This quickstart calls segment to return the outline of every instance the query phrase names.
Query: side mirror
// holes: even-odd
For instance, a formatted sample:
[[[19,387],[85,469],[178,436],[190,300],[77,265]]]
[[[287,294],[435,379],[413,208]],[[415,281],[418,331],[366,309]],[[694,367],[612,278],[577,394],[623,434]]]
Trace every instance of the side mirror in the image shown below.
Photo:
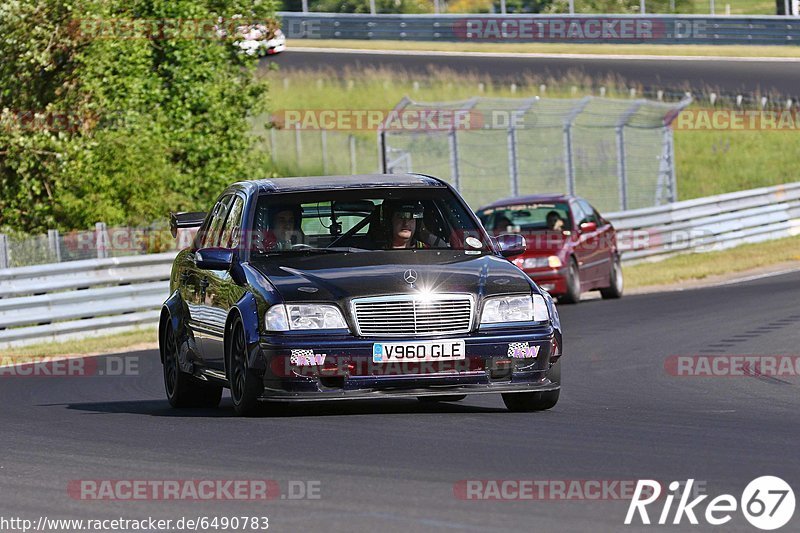
[[[209,270],[226,271],[230,269],[233,263],[234,255],[234,250],[223,248],[206,248],[195,251],[195,261],[198,268],[205,270]]]
[[[509,257],[521,254],[525,252],[527,248],[525,237],[519,234],[502,234],[496,237],[500,253],[504,257]]]
[[[596,222],[585,222],[580,225],[581,232],[592,232],[596,231],[598,226]]]

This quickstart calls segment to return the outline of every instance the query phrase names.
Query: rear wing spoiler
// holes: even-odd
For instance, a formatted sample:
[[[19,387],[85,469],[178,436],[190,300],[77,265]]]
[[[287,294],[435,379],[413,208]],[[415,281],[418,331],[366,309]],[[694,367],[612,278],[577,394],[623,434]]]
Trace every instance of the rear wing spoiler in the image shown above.
[[[200,227],[203,223],[206,216],[206,212],[184,212],[180,213],[170,213],[170,227],[171,233],[174,238],[177,238],[177,234],[179,229]]]

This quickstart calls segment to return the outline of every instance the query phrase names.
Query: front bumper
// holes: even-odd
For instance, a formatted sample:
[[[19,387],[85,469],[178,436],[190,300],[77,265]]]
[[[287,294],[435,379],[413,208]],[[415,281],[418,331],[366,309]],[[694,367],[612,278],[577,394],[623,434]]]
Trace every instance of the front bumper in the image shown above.
[[[374,363],[372,358],[373,344],[377,342],[419,341],[432,339],[366,339],[344,336],[334,338],[285,335],[262,338],[259,347],[262,364],[265,400],[304,401],[327,399],[366,399],[375,398],[546,391],[558,389],[561,385],[548,380],[547,372],[560,353],[561,333],[549,326],[521,332],[472,333],[464,336],[436,338],[465,340],[465,359],[457,361],[397,363]],[[301,353],[306,357],[314,357],[314,364],[297,365],[292,356]]]
[[[559,269],[543,269],[525,270],[525,273],[540,287],[552,295],[557,296],[566,294],[568,290],[567,285],[567,270],[563,268]]]

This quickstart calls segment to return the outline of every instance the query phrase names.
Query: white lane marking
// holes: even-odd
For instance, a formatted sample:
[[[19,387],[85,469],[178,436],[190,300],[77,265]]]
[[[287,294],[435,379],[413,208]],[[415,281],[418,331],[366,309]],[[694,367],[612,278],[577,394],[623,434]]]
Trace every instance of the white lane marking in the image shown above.
[[[337,48],[293,47],[287,51],[303,52],[349,54],[367,54],[378,55],[411,56],[475,57],[496,58],[532,58],[555,59],[594,59],[617,60],[635,60],[694,61],[716,61],[755,63],[771,62],[780,63],[800,63],[800,57],[743,57],[721,56],[680,56],[658,55],[606,54],[546,53],[536,53],[514,52],[505,53],[495,52],[438,51],[414,50],[386,50]]]

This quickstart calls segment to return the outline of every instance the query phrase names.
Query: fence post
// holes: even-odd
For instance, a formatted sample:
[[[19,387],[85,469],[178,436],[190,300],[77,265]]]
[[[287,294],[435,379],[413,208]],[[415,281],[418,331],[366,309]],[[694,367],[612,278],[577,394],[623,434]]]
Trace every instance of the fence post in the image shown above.
[[[59,233],[57,229],[48,230],[48,239],[50,251],[56,262],[61,262],[60,239]]]
[[[350,166],[350,173],[353,175],[357,174],[356,153],[356,147],[355,138],[351,133],[348,137],[349,144]]]
[[[276,131],[274,127],[270,129],[270,147],[271,155],[273,162],[276,162],[276,148],[277,144],[276,139]]]
[[[383,174],[388,174],[388,165],[386,149],[386,135],[385,131],[381,128],[378,135],[378,156],[379,172]]]
[[[97,222],[95,230],[95,239],[97,255],[97,259],[103,259],[108,257],[108,237],[106,224],[103,222]]]
[[[0,233],[0,269],[10,268],[8,267],[10,262],[9,257],[8,238],[5,234]]]
[[[672,128],[668,127],[666,129],[667,141],[669,145],[670,169],[670,195],[669,202],[678,202],[676,171],[676,165],[674,145],[674,133]]]
[[[564,160],[568,194],[574,195],[576,190],[575,177],[574,158],[572,138],[572,129],[573,123],[577,117],[581,114],[592,98],[591,96],[586,96],[579,101],[577,105],[573,108],[564,120],[564,149],[565,147]]]
[[[328,161],[327,138],[327,133],[326,129],[321,129],[321,142],[322,160],[323,174],[328,176]]]
[[[624,126],[616,126],[616,133],[617,155],[617,168],[619,183],[620,199],[620,207],[623,211],[628,209],[627,173],[624,130]]]
[[[301,164],[302,152],[301,138],[301,134],[299,124],[296,124],[295,129],[295,150],[297,167],[299,168]]]
[[[460,186],[459,163],[457,136],[455,127],[451,128],[448,136],[449,140],[450,165],[451,173],[451,180],[455,189],[460,192],[461,188]]]
[[[519,196],[518,164],[517,159],[517,139],[516,130],[512,121],[509,127],[507,136],[508,140],[509,172],[512,196]]]
[[[566,176],[567,194],[574,195],[575,193],[575,183],[574,166],[572,144],[572,123],[567,123],[564,128],[564,146],[565,150],[564,155],[564,161]]]

